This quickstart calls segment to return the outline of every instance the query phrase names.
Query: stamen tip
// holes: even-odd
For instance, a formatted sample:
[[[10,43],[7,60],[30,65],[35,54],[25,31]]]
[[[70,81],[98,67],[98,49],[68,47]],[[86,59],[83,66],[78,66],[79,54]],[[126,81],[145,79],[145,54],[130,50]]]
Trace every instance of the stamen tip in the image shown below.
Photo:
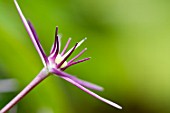
[[[104,91],[104,88],[102,87],[98,87],[98,91]]]
[[[110,102],[107,103],[110,104],[112,106],[118,108],[116,109],[121,109],[123,108],[119,105],[115,103],[110,101]]]
[[[87,40],[87,37],[85,37],[84,40]]]
[[[56,26],[56,32],[55,30],[57,36],[58,32],[58,26]]]
[[[70,36],[69,40],[73,39],[71,38]]]
[[[122,109],[122,107],[118,105],[116,106],[118,109]]]

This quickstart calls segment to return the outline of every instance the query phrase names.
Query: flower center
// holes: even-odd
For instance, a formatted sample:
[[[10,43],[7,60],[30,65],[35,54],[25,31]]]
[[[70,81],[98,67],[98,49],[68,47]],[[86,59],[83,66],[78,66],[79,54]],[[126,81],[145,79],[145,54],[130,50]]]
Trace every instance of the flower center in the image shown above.
[[[63,57],[59,54],[58,54],[55,60],[55,63],[59,64],[60,63],[63,61],[64,57]],[[61,66],[60,68],[62,68],[66,66],[68,66],[66,65],[68,64],[66,60]]]

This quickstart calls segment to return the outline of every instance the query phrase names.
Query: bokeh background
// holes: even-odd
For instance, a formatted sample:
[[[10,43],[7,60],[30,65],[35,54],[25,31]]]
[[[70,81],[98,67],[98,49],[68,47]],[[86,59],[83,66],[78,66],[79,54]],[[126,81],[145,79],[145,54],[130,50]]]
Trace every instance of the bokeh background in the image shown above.
[[[25,16],[32,22],[35,27],[41,42],[48,55],[54,39],[55,26],[59,26],[59,32],[62,36],[62,48],[69,37],[72,37],[71,47],[78,41],[87,36],[88,40],[74,53],[76,54],[87,46],[88,50],[81,58],[90,56],[93,58],[90,61],[74,66],[65,71],[69,73],[102,86],[105,88],[104,92],[95,92],[111,100],[120,104],[123,108],[123,110],[118,110],[88,95],[72,85],[57,77],[53,76],[49,77],[33,90],[12,109],[9,113],[170,113],[170,0],[47,0],[17,0]],[[13,0],[0,0],[0,109],[7,103],[29,83],[39,72],[43,66],[39,57],[21,21],[14,5]]]

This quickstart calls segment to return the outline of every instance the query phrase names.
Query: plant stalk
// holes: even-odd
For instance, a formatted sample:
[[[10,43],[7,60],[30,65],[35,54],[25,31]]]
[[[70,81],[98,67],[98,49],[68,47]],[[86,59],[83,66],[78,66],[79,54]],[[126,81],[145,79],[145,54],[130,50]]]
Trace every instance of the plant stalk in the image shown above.
[[[47,77],[48,77],[49,73],[47,68],[45,66],[40,72],[27,86],[15,97],[5,106],[0,110],[0,113],[5,113],[9,110],[23,98],[36,86]]]

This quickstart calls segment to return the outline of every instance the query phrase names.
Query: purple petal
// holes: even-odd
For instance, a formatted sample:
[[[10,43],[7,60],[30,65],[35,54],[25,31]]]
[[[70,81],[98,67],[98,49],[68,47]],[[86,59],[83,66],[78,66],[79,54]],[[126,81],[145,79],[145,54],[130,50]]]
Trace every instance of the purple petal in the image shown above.
[[[68,62],[68,64],[72,63],[72,62],[82,55],[87,49],[86,47],[85,49],[81,51],[81,52]]]
[[[28,20],[28,25],[29,25],[32,32],[35,38],[35,40],[40,51],[41,51],[42,55],[45,60],[46,64],[47,63],[49,62],[47,57],[46,56],[46,55],[41,45],[35,30],[31,22]]]
[[[103,87],[97,85],[83,80],[77,78],[74,80],[73,78],[72,80],[78,83],[87,88],[88,88],[99,91],[103,91],[104,90]]]
[[[69,43],[70,45],[71,38],[69,38],[61,54],[61,56],[63,56],[65,52],[68,47]]]
[[[64,72],[57,69],[54,69],[54,67],[51,71],[51,73],[53,73],[58,76],[60,76],[67,77],[80,84],[88,88],[95,90],[101,91],[104,89],[102,87],[92,83],[79,79],[76,77]]]
[[[44,55],[40,48],[40,46],[38,46],[39,41],[37,42],[36,38],[31,29],[28,23],[27,22],[27,21],[24,16],[16,0],[14,0],[14,2],[16,6],[18,12],[25,27],[34,45],[41,58],[44,65],[45,67],[46,65],[47,57],[46,57],[44,52]]]
[[[55,41],[51,52],[51,56],[49,56],[53,59],[55,59],[59,52],[60,43],[58,35],[58,27],[56,27],[55,36]]]
[[[60,69],[63,70],[64,70],[68,68],[69,67],[74,65],[85,61],[90,60],[90,56],[89,58],[85,58],[81,60],[76,61],[74,62],[68,63],[68,65]]]
[[[50,53],[52,53],[50,54],[54,53],[54,52],[56,48],[56,46],[57,40],[55,35],[55,38],[53,46]],[[57,32],[58,31],[58,27],[56,27]]]
[[[60,77],[62,78],[74,85],[85,92],[98,99],[110,105],[119,109],[122,109],[122,107],[115,103],[100,96],[89,90],[78,83],[71,79],[66,77]]]

